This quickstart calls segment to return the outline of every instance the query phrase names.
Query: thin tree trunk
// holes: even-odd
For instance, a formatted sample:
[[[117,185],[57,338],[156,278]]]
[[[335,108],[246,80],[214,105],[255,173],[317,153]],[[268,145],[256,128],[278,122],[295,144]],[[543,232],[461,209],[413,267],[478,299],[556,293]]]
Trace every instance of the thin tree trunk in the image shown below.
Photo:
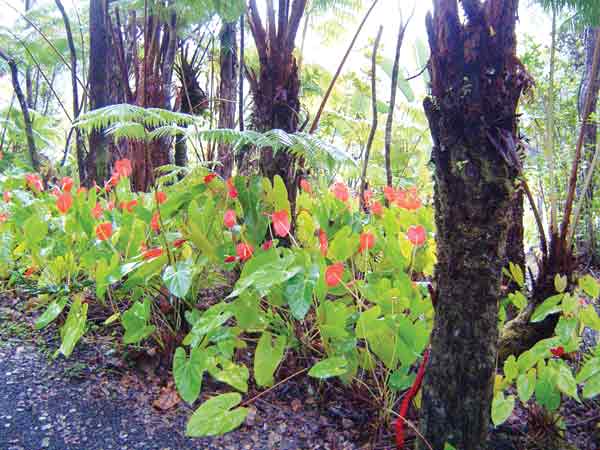
[[[432,160],[434,164],[436,237],[438,262],[435,271],[437,294],[434,329],[431,338],[431,351],[424,382],[420,425],[421,433],[434,450],[442,450],[447,441],[458,449],[486,450],[497,353],[498,323],[498,305],[501,295],[502,268],[506,257],[506,242],[512,216],[505,213],[513,204],[516,192],[514,187],[519,170],[516,149],[517,104],[522,91],[530,80],[516,56],[515,26],[518,7],[518,0],[487,0],[482,3],[461,1],[467,21],[461,19],[456,0],[437,0],[433,16],[426,18],[431,52],[430,71],[432,83],[432,97],[425,100],[424,105],[433,140]],[[429,448],[424,442],[418,441],[418,450]]]
[[[397,92],[398,88],[399,64],[400,55],[404,37],[410,18],[405,24],[402,19],[402,14],[400,14],[400,23],[395,54],[392,72],[392,80],[389,107],[389,110],[386,122],[384,148],[386,179],[387,186],[393,186],[393,177],[391,165],[391,153],[392,131]]]
[[[372,114],[372,122],[366,146],[360,185],[360,195],[359,200],[361,209],[365,209],[365,203],[364,195],[367,188],[367,172],[371,149],[378,125],[377,103],[376,86],[377,80],[376,76],[377,58],[377,53],[383,30],[383,26],[380,26],[373,47],[371,62],[371,92]]]
[[[70,52],[73,109],[73,116],[74,120],[78,119],[80,111],[77,72],[77,55],[69,19],[67,15],[61,0],[54,0],[61,13],[63,20]],[[76,154],[80,180],[86,180],[86,175],[85,158],[83,146],[83,137],[78,127],[74,129]]]
[[[240,18],[240,47],[239,66],[238,107],[238,115],[239,127],[240,131],[244,131],[244,87],[245,47],[245,19],[243,14]]]
[[[237,65],[237,51],[236,22],[223,24],[220,37],[220,73],[219,100],[218,105],[219,109],[218,128],[223,129],[227,128],[233,129],[235,125],[236,103],[237,92],[236,88],[238,72]],[[221,164],[216,167],[216,172],[226,179],[231,176],[234,162],[232,145],[222,142],[218,144],[217,155],[218,160]]]
[[[32,128],[32,123],[26,98],[21,88],[19,80],[18,69],[15,61],[2,50],[0,50],[0,57],[6,61],[10,69],[13,88],[21,108],[25,127],[26,137],[30,160],[33,168],[35,171],[39,171],[40,166]]]
[[[90,49],[89,76],[90,110],[102,108],[107,105],[109,96],[108,77],[109,60],[108,53],[109,33],[107,19],[107,5],[106,0],[90,0]],[[102,187],[108,176],[108,142],[103,130],[96,130],[89,134],[89,151],[86,163],[86,177],[83,183],[90,186],[95,182]]]

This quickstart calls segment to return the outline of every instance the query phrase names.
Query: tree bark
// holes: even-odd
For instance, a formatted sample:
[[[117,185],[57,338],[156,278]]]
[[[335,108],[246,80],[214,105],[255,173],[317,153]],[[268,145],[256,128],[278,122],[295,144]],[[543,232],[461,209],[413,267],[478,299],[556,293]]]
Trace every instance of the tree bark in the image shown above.
[[[109,104],[108,68],[112,65],[109,59],[109,34],[107,17],[108,13],[106,0],[91,0],[89,13],[90,27],[89,79],[90,110],[101,108]],[[108,140],[102,129],[89,133],[89,151],[86,160],[86,176],[82,183],[90,187],[95,182],[102,187],[108,178]]]
[[[33,134],[32,123],[26,98],[20,85],[17,65],[15,61],[7,54],[2,50],[0,50],[0,57],[6,61],[10,69],[13,88],[21,108],[24,122],[27,143],[29,155],[32,166],[35,171],[39,171],[40,167],[39,159]]]
[[[424,105],[433,140],[432,160],[434,164],[436,237],[438,262],[435,271],[437,294],[435,321],[431,339],[431,352],[424,383],[420,430],[434,450],[442,450],[447,441],[459,449],[485,450],[488,431],[496,363],[498,331],[498,305],[501,295],[502,268],[506,262],[506,244],[512,216],[506,213],[514,204],[516,192],[515,182],[519,171],[519,160],[515,150],[517,118],[516,109],[521,92],[529,84],[529,78],[516,56],[515,26],[518,0],[462,1],[466,22],[459,17],[457,0],[435,0],[434,15],[426,18],[431,52],[430,71],[432,83],[432,97],[426,99]],[[424,442],[418,441],[417,449],[429,448]]]
[[[371,149],[378,125],[377,101],[376,88],[376,81],[377,53],[383,30],[383,26],[380,26],[373,47],[371,62],[371,92],[372,122],[366,145],[362,171],[361,178],[359,202],[361,209],[366,210],[366,205],[364,194],[368,187],[367,176],[367,172]]]
[[[237,61],[236,22],[224,23],[220,34],[220,75],[219,98],[218,109],[219,107],[218,129],[233,129],[235,125],[238,68]],[[231,176],[234,162],[233,151],[233,146],[222,142],[218,144],[217,155],[218,161],[222,164],[216,167],[216,172],[226,179]]]

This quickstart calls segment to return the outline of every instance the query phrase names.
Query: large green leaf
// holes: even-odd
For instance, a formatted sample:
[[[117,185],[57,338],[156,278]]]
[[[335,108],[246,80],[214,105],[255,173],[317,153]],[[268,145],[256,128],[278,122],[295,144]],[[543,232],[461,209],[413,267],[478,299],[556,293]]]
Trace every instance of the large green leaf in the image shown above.
[[[548,315],[561,311],[561,307],[559,305],[563,297],[563,294],[558,294],[548,298],[534,310],[531,318],[531,322],[540,322],[544,320]]]
[[[137,343],[151,335],[155,331],[155,327],[152,325],[148,325],[151,313],[151,304],[149,299],[146,299],[142,302],[136,302],[126,311],[121,315],[121,321],[125,329],[125,333],[123,337],[123,342],[126,344],[130,344]]]
[[[86,303],[82,303],[82,297],[77,295],[71,307],[64,325],[61,327],[60,332],[62,341],[57,353],[61,353],[66,357],[70,356],[76,344],[83,335],[85,331],[87,318],[88,304]]]
[[[582,396],[587,399],[590,399],[600,394],[600,372],[587,380],[584,386]]]
[[[571,370],[565,363],[562,363],[559,368],[556,379],[556,385],[559,390],[565,394],[573,398],[578,401],[580,401],[577,392],[577,385],[575,379]]]
[[[219,395],[208,400],[201,405],[194,413],[187,424],[186,435],[192,437],[214,436],[226,433],[240,426],[244,421],[249,409],[240,407],[232,410],[232,408],[238,405],[241,401],[241,395],[237,393],[228,393]]]
[[[212,376],[218,380],[229,385],[242,392],[246,393],[248,389],[248,383],[249,373],[247,367],[243,365],[238,365],[230,361],[223,361],[221,364],[222,369],[213,369]]]
[[[286,336],[277,336],[274,343],[273,338],[270,332],[265,331],[259,340],[254,357],[254,377],[258,386],[271,386],[274,382],[273,376],[284,355],[286,344]]]
[[[338,356],[328,358],[321,361],[316,364],[309,370],[308,375],[312,377],[323,379],[329,378],[331,377],[344,375],[349,369],[349,364],[347,360],[343,357]]]
[[[517,391],[521,402],[526,403],[530,399],[533,394],[535,388],[536,380],[536,371],[532,368],[526,373],[519,375],[517,379]]]
[[[58,317],[63,310],[67,303],[68,299],[66,298],[62,298],[51,303],[47,308],[43,314],[36,320],[35,325],[35,329],[39,330],[44,328]]]
[[[600,284],[595,278],[588,274],[580,278],[579,278],[578,282],[581,289],[583,289],[585,293],[593,299],[597,299],[600,295]]]
[[[284,290],[284,297],[288,304],[293,317],[299,320],[303,320],[312,305],[312,297],[320,275],[320,267],[316,264],[312,264],[310,267],[298,273],[286,282]]]
[[[600,357],[594,357],[587,362],[582,368],[578,374],[576,378],[577,383],[581,383],[585,381],[589,378],[596,375],[596,374],[600,374]]]
[[[207,354],[200,348],[191,349],[190,358],[187,358],[185,350],[180,346],[175,353],[173,361],[173,375],[178,392],[183,400],[191,404],[197,399],[201,391],[202,379],[207,363]]]
[[[27,241],[30,245],[34,245],[39,243],[45,238],[48,233],[48,226],[47,222],[43,220],[38,214],[35,214],[25,221],[23,228],[24,233]]]
[[[191,287],[193,274],[192,265],[191,261],[179,261],[174,265],[176,266],[170,265],[166,267],[162,277],[166,286],[173,295],[180,298],[185,297]]]
[[[514,396],[505,397],[502,392],[498,392],[495,396],[492,403],[492,411],[491,415],[493,424],[497,426],[505,422],[511,414],[513,410],[514,406],[515,400]]]

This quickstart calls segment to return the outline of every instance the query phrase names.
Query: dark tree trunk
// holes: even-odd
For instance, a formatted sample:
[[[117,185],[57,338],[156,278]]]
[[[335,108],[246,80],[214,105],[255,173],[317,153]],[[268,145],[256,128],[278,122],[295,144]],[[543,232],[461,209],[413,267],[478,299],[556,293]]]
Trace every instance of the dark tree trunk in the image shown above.
[[[90,0],[90,43],[89,66],[89,81],[90,109],[94,110],[108,105],[109,92],[108,79],[108,69],[112,66],[109,57],[109,33],[107,17],[108,13],[106,0]],[[108,140],[103,130],[97,130],[89,134],[89,150],[86,162],[86,174],[84,184],[90,186],[95,182],[101,187],[108,178]]]
[[[220,76],[219,99],[218,105],[219,109],[218,128],[222,129],[226,128],[233,129],[235,125],[236,104],[237,90],[237,56],[236,23],[232,22],[223,25],[220,35]],[[219,143],[217,153],[217,157],[221,165],[217,166],[216,171],[224,178],[228,178],[231,176],[234,162],[232,145],[224,143]]]
[[[20,105],[23,117],[29,155],[32,166],[35,171],[39,171],[40,167],[39,160],[35,143],[32,126],[32,121],[29,113],[29,109],[26,98],[20,85],[17,65],[15,61],[3,51],[0,49],[0,57],[6,61],[10,69],[13,89]]]
[[[258,75],[250,70],[248,74],[254,105],[252,121],[254,129],[262,132],[277,128],[290,133],[297,132],[300,108],[299,93],[300,84],[297,63],[294,55],[295,39],[306,4],[306,0],[279,0],[277,19],[272,3],[268,1],[266,30],[263,26],[255,0],[250,0],[248,11],[248,22],[257,47],[260,66]],[[288,191],[288,196],[294,212],[297,187],[295,164],[294,158],[288,152],[280,151],[275,153],[270,149],[262,149],[259,163],[262,174],[272,180],[278,174],[284,181]]]
[[[433,17],[428,15],[427,26],[431,50],[430,71],[432,83],[432,97],[425,100],[424,106],[434,143],[432,158],[434,165],[437,255],[438,259],[435,272],[437,295],[435,322],[431,340],[431,354],[425,376],[420,428],[424,437],[435,450],[442,450],[446,441],[461,449],[486,450],[497,353],[498,325],[498,305],[501,295],[502,268],[506,262],[506,244],[513,215],[505,213],[513,207],[517,193],[515,185],[520,163],[515,148],[517,119],[516,110],[521,91],[529,84],[529,78],[516,56],[515,24],[517,17],[518,0],[462,1],[467,21],[461,20],[456,0],[436,0]],[[429,448],[419,441],[417,449]]]

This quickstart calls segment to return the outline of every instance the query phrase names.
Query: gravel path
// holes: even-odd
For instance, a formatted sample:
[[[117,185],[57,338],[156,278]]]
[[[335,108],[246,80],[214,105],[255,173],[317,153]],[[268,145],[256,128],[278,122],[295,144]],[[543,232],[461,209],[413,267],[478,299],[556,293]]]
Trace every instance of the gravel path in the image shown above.
[[[152,387],[154,379],[145,383],[136,376],[109,373],[81,363],[76,354],[69,361],[53,360],[26,339],[5,337],[0,344],[0,417],[0,450],[128,450],[137,449],[148,450],[285,449],[309,449],[352,450],[362,448],[350,441],[361,437],[349,427],[345,430],[329,418],[319,414],[318,409],[297,401],[288,406],[273,399],[255,402],[252,419],[238,430],[223,436],[210,439],[189,439],[183,436],[186,419],[192,411],[190,407],[181,403],[168,412],[160,412],[151,407],[158,394],[160,387]]]

